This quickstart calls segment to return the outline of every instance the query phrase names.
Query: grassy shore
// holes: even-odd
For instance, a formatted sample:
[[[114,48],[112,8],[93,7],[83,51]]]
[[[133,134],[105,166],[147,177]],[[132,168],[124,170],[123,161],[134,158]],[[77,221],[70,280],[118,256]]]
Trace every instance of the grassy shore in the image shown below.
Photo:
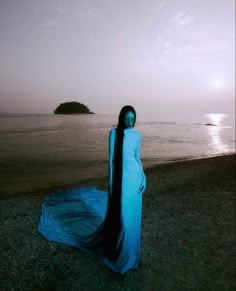
[[[93,257],[81,250],[60,244],[46,241],[37,231],[37,227],[41,204],[43,199],[48,193],[44,191],[28,194],[21,193],[9,196],[5,193],[0,201],[0,215],[1,219],[0,230],[1,259],[0,270],[0,290],[77,290],[81,291],[98,290],[171,290],[235,290],[234,267],[235,232],[235,154],[226,156],[158,165],[145,171],[147,178],[147,189],[143,196],[143,211],[141,256],[139,268],[135,271],[130,271],[124,276],[114,273]],[[96,181],[87,181],[80,185],[98,185],[100,189],[106,189],[106,178]]]

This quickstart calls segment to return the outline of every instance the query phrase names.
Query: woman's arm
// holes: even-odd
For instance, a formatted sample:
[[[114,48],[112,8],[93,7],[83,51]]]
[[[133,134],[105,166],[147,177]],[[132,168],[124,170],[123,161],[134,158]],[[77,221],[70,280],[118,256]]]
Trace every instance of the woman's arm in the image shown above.
[[[139,134],[139,136],[136,149],[135,152],[135,158],[140,167],[140,168],[142,172],[142,182],[140,188],[140,192],[143,192],[146,188],[146,177],[144,173],[142,164],[140,158],[140,152],[141,138],[141,134]]]
[[[116,133],[115,129],[113,129],[110,131],[109,140],[109,169],[108,186],[109,187],[108,189],[109,195],[112,191],[113,175],[113,159],[114,155],[115,139]]]

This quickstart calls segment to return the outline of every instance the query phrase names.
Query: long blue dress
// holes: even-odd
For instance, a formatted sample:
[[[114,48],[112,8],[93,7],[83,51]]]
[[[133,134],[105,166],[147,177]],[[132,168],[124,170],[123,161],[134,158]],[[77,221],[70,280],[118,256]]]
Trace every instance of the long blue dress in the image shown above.
[[[137,268],[139,258],[141,231],[142,195],[145,189],[146,180],[140,159],[140,153],[141,135],[137,130],[131,129],[124,129],[123,152],[122,175],[121,209],[120,213],[121,227],[117,241],[117,247],[119,244],[119,255],[115,260],[107,259],[104,241],[104,223],[111,194],[96,188],[96,186],[84,187],[76,189],[70,189],[50,194],[45,199],[42,204],[38,230],[44,237],[51,241],[59,242],[86,250],[94,255],[115,272],[124,273],[131,269]],[[112,187],[113,160],[116,129],[111,129],[109,139],[109,187]],[[140,191],[141,186],[145,187]]]

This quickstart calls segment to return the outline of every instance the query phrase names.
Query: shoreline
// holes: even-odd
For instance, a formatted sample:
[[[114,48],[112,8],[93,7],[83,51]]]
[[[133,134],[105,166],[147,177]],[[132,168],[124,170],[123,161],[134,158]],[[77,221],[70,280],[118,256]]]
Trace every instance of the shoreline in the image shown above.
[[[146,167],[145,169],[154,168],[157,166],[167,164],[172,164],[180,162],[200,160],[215,158],[227,156],[232,156],[236,155],[236,150],[235,152],[225,153],[218,154],[205,156],[195,157],[177,158],[173,160],[168,160],[161,162],[157,164],[154,164]]]
[[[108,177],[109,176],[105,175],[101,177],[86,178],[81,180],[76,181],[76,178],[72,179],[75,181],[69,183],[63,182],[56,185],[53,182],[51,186],[45,187],[35,187],[35,189],[28,190],[17,190],[3,191],[0,195],[0,200],[21,195],[19,196],[37,195],[35,196],[41,195],[44,193],[58,192],[67,188],[73,188],[87,186],[97,186],[106,191],[107,189],[107,181]],[[186,158],[174,160],[167,161],[152,165],[144,167],[144,172],[156,171],[159,167],[160,168],[167,166],[173,166],[177,164],[181,165],[183,163],[189,163],[193,162],[209,160],[224,157],[236,157],[236,153],[227,153],[225,154],[221,154],[203,157],[195,158]]]
[[[147,188],[143,195],[142,229],[140,263],[137,270],[128,272],[125,276],[114,273],[93,257],[79,249],[48,241],[38,233],[37,228],[41,204],[48,191],[37,191],[33,194],[24,193],[0,199],[0,214],[1,222],[0,226],[1,262],[0,268],[1,288],[5,290],[108,290],[129,290],[133,291],[152,290],[235,290],[234,266],[235,226],[235,191],[236,187],[235,172],[236,154],[187,161],[177,162],[159,165],[145,170],[147,181]],[[106,178],[87,181],[88,185],[94,184],[101,188],[106,187]],[[87,185],[81,184],[70,187]]]

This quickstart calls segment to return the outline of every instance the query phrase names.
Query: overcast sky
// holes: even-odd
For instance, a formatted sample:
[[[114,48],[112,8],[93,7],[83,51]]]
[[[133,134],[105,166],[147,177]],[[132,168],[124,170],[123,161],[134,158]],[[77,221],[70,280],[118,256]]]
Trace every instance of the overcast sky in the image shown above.
[[[95,113],[117,113],[124,104],[132,104],[139,113],[144,115],[151,114],[183,114],[183,112],[226,113],[233,110],[235,95],[235,0],[86,0],[1,0],[0,5],[0,112],[39,113],[51,113],[60,102],[77,101],[85,104]]]

